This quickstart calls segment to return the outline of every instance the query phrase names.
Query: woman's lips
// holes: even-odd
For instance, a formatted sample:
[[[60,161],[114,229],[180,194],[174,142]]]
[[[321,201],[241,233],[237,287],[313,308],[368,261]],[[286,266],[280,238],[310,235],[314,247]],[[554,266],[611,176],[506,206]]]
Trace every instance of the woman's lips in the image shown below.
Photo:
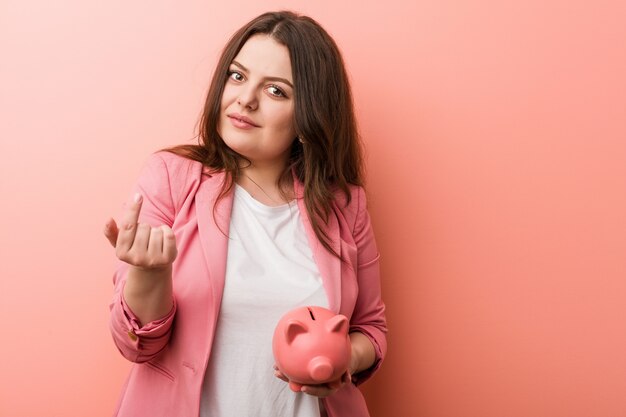
[[[237,114],[230,114],[232,115],[228,115],[232,125],[238,128],[243,129],[251,129],[257,127],[251,120],[245,117],[241,116]]]

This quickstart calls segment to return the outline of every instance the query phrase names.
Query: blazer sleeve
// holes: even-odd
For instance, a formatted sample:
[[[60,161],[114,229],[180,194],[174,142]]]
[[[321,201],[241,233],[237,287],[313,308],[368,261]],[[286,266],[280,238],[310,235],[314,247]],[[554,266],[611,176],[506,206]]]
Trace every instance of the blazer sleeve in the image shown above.
[[[350,332],[358,331],[368,337],[374,346],[376,355],[374,364],[368,369],[355,374],[352,380],[355,385],[359,385],[371,377],[380,367],[387,351],[387,343],[386,339],[387,327],[385,313],[385,306],[382,300],[380,278],[379,260],[380,256],[377,247],[366,203],[365,193],[362,187],[358,187],[357,197],[357,211],[354,230],[353,234],[357,248],[357,268],[356,272],[359,291],[351,320]]]
[[[145,362],[157,356],[166,346],[170,337],[176,311],[176,299],[170,312],[163,318],[147,323],[142,326],[136,316],[125,302],[123,292],[129,265],[122,261],[118,261],[116,270],[113,276],[114,294],[110,307],[110,328],[114,342],[123,356],[133,362]],[[165,225],[172,227],[175,212],[168,168],[163,158],[163,153],[155,153],[150,156],[144,165],[138,179],[132,191],[131,196],[138,192],[142,194],[143,200],[141,211],[139,217],[139,222],[149,224],[154,227]]]

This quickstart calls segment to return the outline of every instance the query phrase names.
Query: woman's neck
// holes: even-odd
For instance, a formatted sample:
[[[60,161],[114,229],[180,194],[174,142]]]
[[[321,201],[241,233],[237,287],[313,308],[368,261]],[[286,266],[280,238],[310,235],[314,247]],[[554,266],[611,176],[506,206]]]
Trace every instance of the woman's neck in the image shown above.
[[[281,185],[280,180],[284,172],[284,167],[274,166],[261,167],[259,166],[251,165],[241,169],[241,174],[237,180],[237,184],[242,187],[259,202],[269,206],[277,206],[287,203],[293,199],[293,185],[291,181]]]

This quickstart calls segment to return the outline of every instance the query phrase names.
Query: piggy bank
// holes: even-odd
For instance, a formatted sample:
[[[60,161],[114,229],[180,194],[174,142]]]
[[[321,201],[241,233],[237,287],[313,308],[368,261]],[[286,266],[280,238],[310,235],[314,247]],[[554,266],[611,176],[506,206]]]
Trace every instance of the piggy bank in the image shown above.
[[[303,385],[321,384],[339,379],[348,369],[351,357],[351,344],[348,334],[349,323],[347,318],[322,307],[309,306],[297,308],[286,313],[279,321],[274,332],[272,344],[273,352],[277,368],[290,380],[290,388],[297,393]]]

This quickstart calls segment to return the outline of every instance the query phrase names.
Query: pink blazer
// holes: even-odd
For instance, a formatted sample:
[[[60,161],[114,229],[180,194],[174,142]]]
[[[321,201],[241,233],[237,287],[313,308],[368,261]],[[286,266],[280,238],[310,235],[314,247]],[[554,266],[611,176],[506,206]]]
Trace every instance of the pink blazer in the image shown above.
[[[134,363],[123,389],[114,415],[122,417],[198,417],[202,383],[211,351],[224,285],[229,223],[233,197],[232,193],[221,200],[214,209],[214,204],[225,175],[221,173],[210,175],[202,164],[167,152],[157,152],[148,159],[133,192],[141,192],[144,199],[139,221],[154,226],[166,224],[175,232],[178,254],[173,266],[174,306],[167,316],[140,327],[137,319],[125,303],[122,294],[128,265],[120,261],[113,278],[115,293],[111,304],[110,326],[114,341],[123,356]],[[338,194],[326,229],[334,249],[348,260],[342,263],[322,246],[312,230],[302,198],[304,186],[294,179],[294,187],[309,242],[322,277],[330,309],[349,318],[351,331],[359,331],[370,338],[376,350],[376,362],[371,368],[354,376],[353,382],[322,401],[329,417],[357,417],[369,415],[363,397],[356,386],[371,376],[380,366],[386,352],[386,324],[379,280],[379,256],[369,218],[362,188],[353,186],[351,203],[346,205],[344,196]]]

